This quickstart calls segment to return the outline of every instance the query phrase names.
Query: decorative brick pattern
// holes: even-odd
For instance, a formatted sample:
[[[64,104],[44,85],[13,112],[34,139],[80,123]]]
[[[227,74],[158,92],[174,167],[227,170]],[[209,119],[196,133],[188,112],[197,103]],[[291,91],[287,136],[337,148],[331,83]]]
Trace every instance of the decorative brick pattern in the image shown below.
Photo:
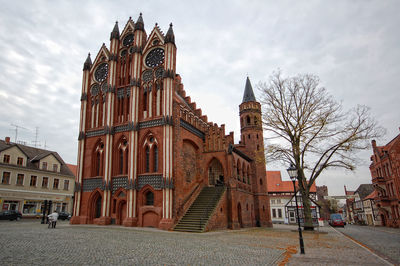
[[[89,179],[84,179],[82,183],[82,187],[84,192],[90,191],[88,192],[90,192],[98,188],[102,189],[103,187],[103,178],[93,178]]]
[[[121,187],[127,189],[128,187],[128,177],[116,177],[112,179],[112,193],[114,194],[116,190],[117,190]]]
[[[162,175],[144,175],[138,177],[138,184],[137,189],[139,190],[146,185],[150,185],[155,189],[161,189],[164,187],[163,184],[163,179]]]

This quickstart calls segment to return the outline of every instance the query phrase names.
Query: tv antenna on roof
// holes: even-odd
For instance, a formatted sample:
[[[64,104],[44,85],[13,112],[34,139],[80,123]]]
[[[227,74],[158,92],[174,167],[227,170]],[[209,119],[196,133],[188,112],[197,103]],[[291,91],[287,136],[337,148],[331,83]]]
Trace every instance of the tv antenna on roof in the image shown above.
[[[34,145],[35,149],[39,144],[40,147],[40,142],[38,141],[39,127],[35,127],[35,139],[36,140],[32,141]]]
[[[24,129],[29,130],[29,129],[18,125],[12,124],[10,125],[14,127],[15,127],[15,138],[14,142],[17,143],[18,129]]]

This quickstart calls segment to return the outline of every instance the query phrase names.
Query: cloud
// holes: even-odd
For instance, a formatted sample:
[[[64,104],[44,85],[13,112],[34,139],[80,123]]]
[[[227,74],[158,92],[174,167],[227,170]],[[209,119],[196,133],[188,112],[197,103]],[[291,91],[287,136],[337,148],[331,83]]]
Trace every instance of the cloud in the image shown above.
[[[211,121],[226,125],[227,132],[234,130],[238,141],[239,135],[239,122],[238,107],[242,99],[246,75],[250,76],[253,86],[261,80],[267,80],[272,71],[280,68],[288,75],[307,72],[319,75],[322,83],[336,99],[343,102],[347,109],[359,103],[371,106],[373,114],[388,131],[388,136],[382,140],[382,145],[398,134],[400,112],[397,103],[400,96],[398,81],[400,54],[398,46],[400,35],[396,33],[400,25],[399,6],[396,1],[375,2],[345,1],[328,2],[314,1],[295,2],[291,1],[188,1],[183,2],[149,1],[145,2],[131,1],[43,1],[21,2],[0,0],[0,110],[0,134],[2,138],[15,134],[11,123],[30,128],[19,132],[20,139],[31,143],[35,138],[35,128],[39,126],[39,140],[58,152],[67,162],[75,163],[76,159],[82,72],[82,66],[88,52],[95,56],[104,41],[108,46],[110,33],[117,19],[121,31],[130,15],[135,20],[142,11],[148,35],[156,21],[166,33],[169,23],[173,22],[177,48],[177,71],[181,76],[187,93],[208,116]],[[328,182],[333,194],[343,193],[342,185],[350,180],[371,182],[366,165],[354,176],[346,176],[329,173],[318,182]],[[275,166],[267,164],[268,170]],[[275,167],[285,170],[286,166]]]

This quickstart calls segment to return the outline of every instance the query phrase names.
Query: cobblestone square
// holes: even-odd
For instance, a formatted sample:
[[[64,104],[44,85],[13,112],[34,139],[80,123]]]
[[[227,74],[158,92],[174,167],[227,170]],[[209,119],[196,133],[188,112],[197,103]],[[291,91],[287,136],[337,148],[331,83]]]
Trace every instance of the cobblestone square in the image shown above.
[[[293,265],[386,265],[383,261],[358,246],[340,234],[330,228],[323,228],[320,233],[304,233],[306,255],[298,256],[298,235],[293,227],[276,225],[274,229],[268,228],[253,228],[234,231],[223,231],[204,233],[184,233],[163,231],[150,228],[131,228],[116,226],[69,225],[66,221],[59,221],[56,229],[49,229],[38,220],[23,220],[18,222],[0,221],[0,231],[2,246],[0,250],[0,260],[3,265],[153,265],[280,265],[288,264]]]

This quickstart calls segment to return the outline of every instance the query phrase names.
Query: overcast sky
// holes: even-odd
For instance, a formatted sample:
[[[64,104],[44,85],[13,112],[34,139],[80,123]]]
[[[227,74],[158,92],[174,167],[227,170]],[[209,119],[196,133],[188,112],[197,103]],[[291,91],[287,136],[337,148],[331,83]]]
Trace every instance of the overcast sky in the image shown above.
[[[240,133],[238,107],[242,100],[246,76],[249,75],[257,96],[256,84],[260,81],[266,81],[274,70],[281,69],[284,75],[294,75],[298,73],[312,73],[319,76],[323,85],[337,101],[341,101],[347,109],[359,104],[370,105],[372,114],[387,131],[387,135],[377,142],[381,146],[399,134],[400,118],[399,100],[400,54],[400,1],[171,1],[18,1],[0,0],[0,137],[10,136],[13,142],[16,134],[14,125],[20,126],[17,139],[33,146],[35,139],[35,130],[38,126],[38,137],[41,147],[57,151],[66,162],[76,164],[81,85],[83,63],[89,51],[95,57],[103,42],[109,47],[109,36],[117,20],[121,31],[131,15],[134,22],[142,11],[147,34],[151,33],[156,21],[165,33],[171,21],[174,26],[175,40],[177,48],[177,71],[181,76],[187,93],[208,116],[209,120],[226,126],[227,134],[233,130],[237,141]],[[354,191],[360,183],[372,183],[368,167],[372,150],[358,154],[364,162],[353,174],[340,171],[328,171],[317,180],[317,185],[328,185],[329,195],[343,195],[343,185]],[[287,178],[286,167],[267,162],[267,170],[282,170],[282,175]]]

